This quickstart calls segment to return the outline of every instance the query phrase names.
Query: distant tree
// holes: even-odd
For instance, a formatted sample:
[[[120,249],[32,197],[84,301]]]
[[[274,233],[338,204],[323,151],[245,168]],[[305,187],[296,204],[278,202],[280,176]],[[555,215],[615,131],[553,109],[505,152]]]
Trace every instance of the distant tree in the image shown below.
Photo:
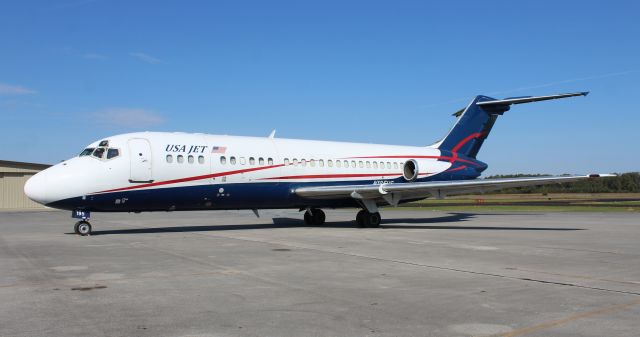
[[[566,183],[550,185],[513,188],[492,192],[497,194],[504,193],[640,193],[640,172],[632,172],[628,173],[620,174],[616,177],[596,179],[591,179],[570,183]],[[550,176],[547,174],[520,174],[502,175],[497,175],[486,177],[487,179],[492,178],[506,178],[529,177],[533,177]]]

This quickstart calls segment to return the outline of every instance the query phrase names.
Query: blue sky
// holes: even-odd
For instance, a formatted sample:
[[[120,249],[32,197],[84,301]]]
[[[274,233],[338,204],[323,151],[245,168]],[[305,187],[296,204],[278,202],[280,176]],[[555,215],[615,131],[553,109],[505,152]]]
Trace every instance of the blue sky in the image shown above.
[[[141,130],[176,131],[266,136],[275,128],[279,137],[415,145],[427,145],[443,137],[454,121],[452,114],[477,94],[504,97],[591,90],[589,97],[516,106],[499,119],[478,157],[489,164],[488,174],[526,172],[567,173],[640,171],[639,131],[640,119],[636,99],[640,91],[639,3],[635,1],[452,1],[439,3],[424,1],[202,1],[20,0],[0,3],[0,159],[52,163],[76,155],[86,144],[110,135]]]

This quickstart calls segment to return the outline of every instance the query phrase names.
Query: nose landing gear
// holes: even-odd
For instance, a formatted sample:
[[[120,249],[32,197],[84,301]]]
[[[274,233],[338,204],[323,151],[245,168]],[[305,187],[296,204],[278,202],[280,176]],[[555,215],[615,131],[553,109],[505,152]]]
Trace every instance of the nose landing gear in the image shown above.
[[[91,225],[88,221],[84,220],[82,220],[75,223],[74,228],[74,232],[79,235],[83,236],[87,236],[91,234],[92,229]]]
[[[91,235],[92,229],[91,225],[88,221],[90,217],[90,211],[86,210],[73,210],[72,213],[72,218],[79,219],[81,221],[76,222],[74,226],[74,232],[79,235],[84,236]]]

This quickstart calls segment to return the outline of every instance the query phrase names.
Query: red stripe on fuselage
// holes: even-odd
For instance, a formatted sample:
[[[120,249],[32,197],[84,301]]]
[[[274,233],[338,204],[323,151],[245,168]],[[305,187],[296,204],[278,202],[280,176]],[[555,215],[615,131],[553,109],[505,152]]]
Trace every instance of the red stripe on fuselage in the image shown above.
[[[440,156],[418,155],[413,156],[407,155],[400,155],[378,156],[371,156],[349,157],[343,159],[382,159],[386,158],[393,159],[433,159],[450,161],[451,162],[458,161],[477,166],[481,166],[480,165],[472,161],[467,160],[463,159],[457,157],[457,153],[456,155],[455,152],[453,157],[447,156]]]
[[[233,175],[243,173],[256,171],[285,166],[283,164],[274,165],[263,167],[258,167],[247,169],[228,171],[211,174],[189,177],[176,179],[144,184],[113,189],[96,192],[92,193],[92,194],[121,191],[138,189],[142,188],[158,186],[172,184],[205,179]]]

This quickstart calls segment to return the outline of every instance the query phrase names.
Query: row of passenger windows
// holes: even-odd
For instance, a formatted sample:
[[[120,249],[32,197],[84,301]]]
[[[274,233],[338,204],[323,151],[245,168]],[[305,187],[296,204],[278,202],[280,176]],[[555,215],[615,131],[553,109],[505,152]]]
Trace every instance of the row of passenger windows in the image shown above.
[[[193,155],[189,155],[188,157],[187,155],[187,161],[190,165],[195,163],[195,158]],[[184,163],[185,159],[183,155],[177,155],[176,158],[176,162],[179,163]],[[197,157],[197,160],[199,164],[204,164],[205,160],[204,156],[201,155]],[[170,154],[166,156],[166,162],[169,163],[173,163],[173,155]]]
[[[388,169],[399,169],[402,165],[402,163],[397,162],[369,161],[327,160],[326,165],[329,167],[359,168]],[[234,156],[229,157],[227,162],[227,156],[220,156],[220,164],[225,165],[228,163],[232,166],[238,164],[243,165],[247,164],[252,165],[258,165],[262,166],[266,164],[270,166],[274,164],[273,158],[261,158],[249,157],[248,160],[244,157],[237,158]],[[318,160],[314,159],[309,160],[303,159],[299,160],[295,158],[291,159],[285,157],[284,161],[284,165],[299,165],[305,167],[308,165],[311,167],[324,167],[325,165],[325,160],[321,159]],[[186,158],[182,155],[176,155],[176,163],[184,163]],[[195,163],[196,157],[191,155],[187,156],[187,162],[191,164]],[[169,154],[166,157],[166,163],[173,163],[174,161],[173,155]],[[197,157],[198,164],[205,164],[205,158],[201,155]]]
[[[352,167],[382,169],[399,169],[403,163],[394,162],[360,161],[336,160],[327,160],[326,163],[328,167],[343,167],[347,168]],[[305,167],[308,165],[311,167],[325,167],[325,161],[322,159],[317,160],[313,159],[309,160],[303,159],[299,160],[295,158],[294,159],[284,158],[284,165],[299,165]],[[235,165],[238,161],[233,155],[229,159],[229,164]],[[223,166],[227,164],[227,158],[224,156],[220,156],[220,162]],[[255,165],[256,161],[254,157],[249,157],[249,165]],[[245,157],[240,157],[239,162],[241,165],[245,165],[246,161]],[[258,165],[264,165],[265,162],[263,158],[258,158]],[[267,162],[268,165],[273,165],[273,159],[268,157]]]
[[[236,157],[233,156],[229,157],[229,164],[234,165],[236,165],[238,161],[240,165],[244,165],[248,162],[247,161],[245,157],[241,157],[237,161]],[[254,157],[249,157],[248,161],[249,165],[256,165],[256,158]],[[223,166],[227,164],[227,159],[224,155],[220,157],[220,162]],[[258,165],[261,165],[259,166],[265,165],[265,159],[261,157],[260,156],[257,160]],[[272,158],[267,158],[266,163],[270,166],[274,164],[274,162]]]

